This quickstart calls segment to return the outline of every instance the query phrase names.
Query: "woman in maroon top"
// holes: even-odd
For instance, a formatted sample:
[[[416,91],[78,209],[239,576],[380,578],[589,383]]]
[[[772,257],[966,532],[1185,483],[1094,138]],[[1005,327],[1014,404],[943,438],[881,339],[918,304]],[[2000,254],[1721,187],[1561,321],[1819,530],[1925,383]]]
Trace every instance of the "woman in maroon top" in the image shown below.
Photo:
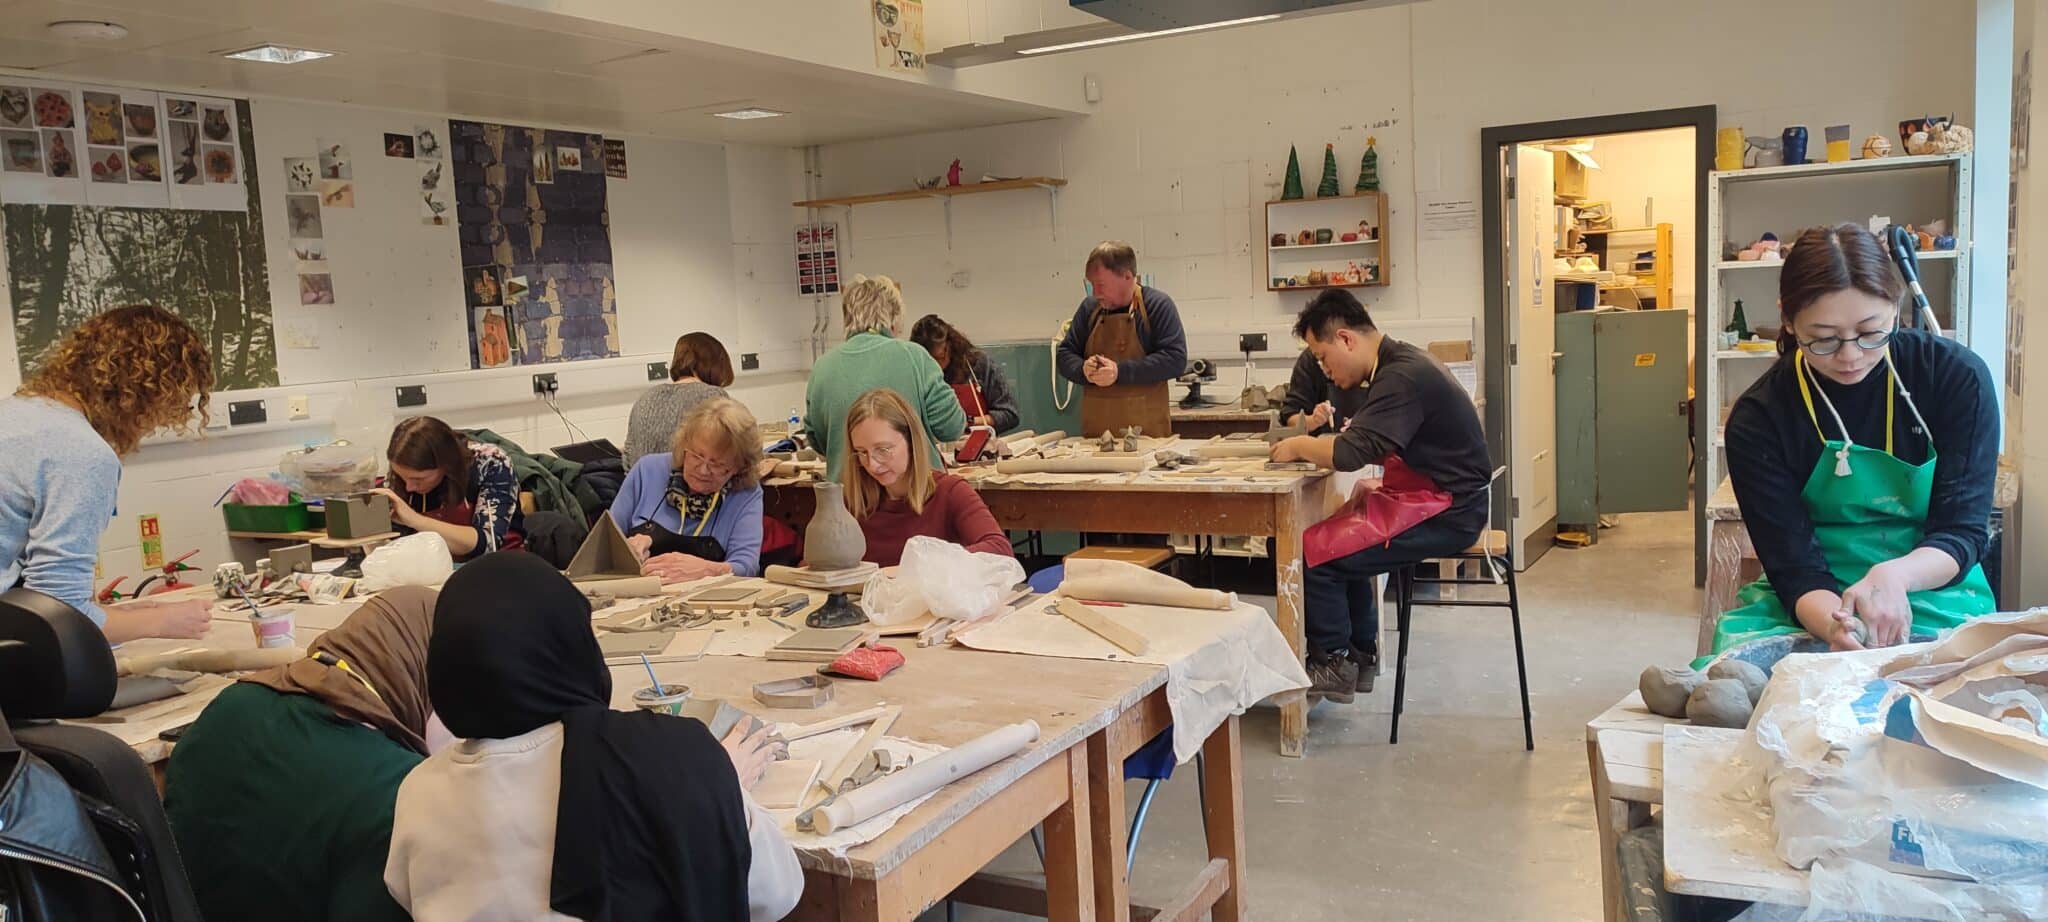
[[[885,567],[898,565],[908,538],[921,534],[958,544],[973,552],[1013,555],[1011,544],[973,488],[958,477],[931,468],[927,434],[906,400],[890,389],[874,389],[857,398],[849,410],[845,428],[854,464],[846,465],[841,474],[847,506],[864,531],[867,543],[865,559]]]

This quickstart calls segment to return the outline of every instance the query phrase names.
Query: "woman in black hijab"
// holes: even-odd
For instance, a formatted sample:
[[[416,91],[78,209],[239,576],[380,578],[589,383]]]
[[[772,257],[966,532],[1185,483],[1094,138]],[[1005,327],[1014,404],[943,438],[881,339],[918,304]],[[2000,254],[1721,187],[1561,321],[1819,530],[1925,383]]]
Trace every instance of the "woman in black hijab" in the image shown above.
[[[731,754],[695,719],[610,710],[611,678],[591,628],[589,603],[566,578],[534,555],[502,551],[465,565],[447,582],[436,608],[427,669],[430,698],[443,722],[461,740],[419,765],[401,786],[385,879],[393,895],[420,922],[499,918],[612,920],[671,919],[729,922],[778,919],[792,909],[802,890],[801,873],[773,818],[747,798],[736,763],[758,780],[757,741],[727,741]]]

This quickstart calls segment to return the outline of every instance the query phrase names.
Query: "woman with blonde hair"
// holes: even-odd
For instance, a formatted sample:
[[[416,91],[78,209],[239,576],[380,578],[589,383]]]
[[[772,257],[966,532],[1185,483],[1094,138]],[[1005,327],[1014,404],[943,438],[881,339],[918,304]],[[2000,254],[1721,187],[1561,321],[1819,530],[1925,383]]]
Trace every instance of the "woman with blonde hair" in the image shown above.
[[[633,466],[609,512],[643,560],[643,572],[671,583],[721,575],[758,576],[763,527],[763,495],[758,475],[762,452],[755,419],[742,404],[728,398],[715,398],[697,405],[676,430],[670,451],[645,455]]]
[[[94,570],[100,537],[114,516],[123,456],[134,452],[145,437],[158,430],[192,432],[203,428],[214,377],[209,354],[199,335],[179,316],[156,306],[132,304],[87,319],[51,349],[13,397],[0,399],[0,590],[22,587],[52,596],[89,616],[114,644],[143,637],[203,637],[211,621],[206,603],[195,600],[167,603],[137,601],[103,610],[94,603]]]
[[[961,438],[965,431],[967,417],[938,364],[924,348],[900,338],[905,306],[899,286],[887,276],[857,276],[844,293],[842,310],[846,341],[816,361],[808,387],[805,423],[812,446],[828,460],[828,476],[838,478],[845,466],[846,434],[841,425],[857,397],[877,388],[887,388],[900,394],[913,410],[911,416],[932,440],[926,451],[934,468],[943,465],[936,445]]]
[[[885,567],[899,564],[905,544],[912,536],[925,535],[961,545],[969,551],[1012,555],[1012,544],[978,495],[965,480],[937,469],[930,462],[929,442],[907,401],[893,390],[875,389],[858,396],[845,416],[845,428],[854,464],[849,464],[840,476],[848,509],[861,524],[868,545],[865,559]]]

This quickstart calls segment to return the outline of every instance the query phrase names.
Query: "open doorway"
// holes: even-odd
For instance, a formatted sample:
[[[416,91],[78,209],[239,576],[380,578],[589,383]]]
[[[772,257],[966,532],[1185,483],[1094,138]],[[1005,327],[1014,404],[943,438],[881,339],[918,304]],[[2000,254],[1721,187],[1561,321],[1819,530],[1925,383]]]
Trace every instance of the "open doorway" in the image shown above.
[[[1494,497],[1496,521],[1510,522],[1517,562],[1525,568],[1553,547],[1561,529],[1595,537],[1601,518],[1624,512],[1684,509],[1687,501],[1692,425],[1689,418],[1694,295],[1706,286],[1700,241],[1705,238],[1705,182],[1712,165],[1715,111],[1711,106],[1485,129],[1482,133],[1484,236],[1486,275],[1486,426],[1496,463],[1507,467],[1507,491]]]

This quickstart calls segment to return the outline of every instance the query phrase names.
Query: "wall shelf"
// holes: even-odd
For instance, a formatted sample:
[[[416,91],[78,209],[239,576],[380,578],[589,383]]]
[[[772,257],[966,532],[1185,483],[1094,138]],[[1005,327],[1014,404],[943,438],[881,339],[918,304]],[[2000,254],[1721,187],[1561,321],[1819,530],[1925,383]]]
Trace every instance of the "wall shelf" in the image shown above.
[[[1759,260],[1749,261],[1726,260],[1717,262],[1713,265],[1717,271],[1748,271],[1779,268],[1783,266],[1783,259],[1770,261]],[[1920,251],[1915,254],[1918,262],[1952,262],[1959,259],[1961,249],[1951,250]]]
[[[1277,252],[1291,250],[1299,250],[1375,246],[1382,242],[1378,239],[1349,242],[1335,242],[1327,244],[1298,244],[1282,246],[1268,246],[1269,251]]]
[[[1267,286],[1267,290],[1275,292],[1280,291],[1319,290],[1338,288],[1357,288],[1380,287],[1385,282],[1377,282],[1373,283],[1354,283],[1311,285]]]
[[[1386,287],[1389,279],[1389,249],[1383,245],[1388,235],[1388,203],[1383,192],[1371,191],[1320,197],[1269,201],[1265,206],[1265,226],[1261,238],[1270,241],[1274,233],[1282,233],[1291,241],[1304,231],[1331,230],[1334,237],[1349,232],[1371,232],[1371,239],[1323,244],[1300,244],[1267,248],[1265,271],[1268,292],[1345,288]],[[1311,285],[1273,285],[1272,279],[1301,277],[1309,267],[1322,271],[1350,269],[1347,262],[1374,268],[1377,276],[1370,281]],[[1297,250],[1319,251],[1339,265],[1323,266],[1299,260],[1286,261],[1286,270],[1275,268],[1275,255]],[[1329,251],[1360,250],[1355,260],[1345,259],[1345,254]]]
[[[1838,163],[1816,162],[1786,166],[1748,168],[1739,170],[1710,172],[1710,177],[1722,183],[1758,181],[1860,173],[1872,173],[1925,168],[1951,168],[1969,159],[1970,153],[1952,154],[1889,157],[1846,161]]]
[[[952,248],[953,229],[951,208],[953,199],[957,196],[1020,190],[1043,190],[1048,196],[1051,218],[1052,238],[1057,241],[1059,189],[1067,184],[1067,179],[1038,176],[1014,179],[862,195],[826,198],[793,202],[794,207],[809,208],[839,207],[846,209],[846,226],[844,236],[849,239],[852,234],[852,208],[859,205],[904,201],[937,200],[943,203],[948,250]]]

